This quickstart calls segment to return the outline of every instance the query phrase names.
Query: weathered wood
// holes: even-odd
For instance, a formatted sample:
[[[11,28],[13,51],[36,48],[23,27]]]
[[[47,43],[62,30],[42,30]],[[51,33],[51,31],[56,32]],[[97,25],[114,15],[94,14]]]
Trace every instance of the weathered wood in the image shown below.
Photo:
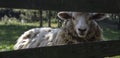
[[[17,58],[15,57],[20,58],[99,58],[103,57],[108,56],[120,55],[120,45],[119,47],[120,43],[120,40],[113,40],[115,41],[110,41],[98,42],[94,42],[84,43],[72,45],[59,46],[47,47],[36,48],[30,49],[19,50],[13,51],[1,52],[0,54],[0,58]]]
[[[119,9],[120,11],[120,0],[0,0],[0,7],[11,8],[22,8],[31,9],[35,9],[50,10],[58,10],[62,11],[60,10],[76,11],[91,12],[109,12],[116,13],[120,12]]]
[[[40,21],[39,19],[40,23],[39,22],[41,28],[42,26],[43,28],[43,20],[42,13],[43,15],[42,10],[39,10],[40,14]]]
[[[47,20],[48,18],[48,27],[51,27],[51,11],[48,11],[47,16],[48,16]]]

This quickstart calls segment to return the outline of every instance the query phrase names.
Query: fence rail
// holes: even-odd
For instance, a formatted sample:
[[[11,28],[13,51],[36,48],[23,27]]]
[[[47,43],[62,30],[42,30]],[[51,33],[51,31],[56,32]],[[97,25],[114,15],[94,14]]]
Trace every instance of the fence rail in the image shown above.
[[[120,55],[120,45],[119,47],[120,43],[120,40],[116,40],[112,41],[108,41],[98,42],[94,42],[84,43],[71,45],[57,46],[47,47],[35,48],[29,49],[19,50],[13,51],[1,52],[0,54],[0,58],[17,58],[15,57],[20,58],[102,58],[107,56],[111,56]]]
[[[61,12],[61,10],[76,11],[91,12],[107,12],[116,13],[120,12],[119,9],[120,11],[120,2],[119,4],[120,0],[0,0],[0,7],[11,8],[22,8],[31,9],[35,9],[50,10],[58,10],[56,11],[60,10]]]
[[[0,58],[17,58],[15,57],[20,58],[81,58],[79,57],[84,58],[102,58],[108,56],[120,55],[120,40],[113,40],[115,41],[111,41],[95,42],[84,43],[73,45],[58,46],[50,47],[45,47],[29,49],[20,50],[12,51],[0,52]],[[104,12],[115,13],[119,13],[120,11],[120,0],[0,0],[0,7],[9,8],[20,8],[33,9],[50,10],[54,10],[59,11],[64,10],[71,11],[75,11],[92,12]]]

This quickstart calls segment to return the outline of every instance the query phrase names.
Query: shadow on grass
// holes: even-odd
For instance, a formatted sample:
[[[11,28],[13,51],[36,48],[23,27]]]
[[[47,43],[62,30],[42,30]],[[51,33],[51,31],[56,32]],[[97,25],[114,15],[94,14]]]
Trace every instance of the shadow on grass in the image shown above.
[[[6,49],[10,50],[14,48],[12,48],[13,46],[16,42],[16,41],[20,35],[24,33],[25,31],[30,29],[33,28],[38,27],[36,26],[21,25],[14,25],[10,24],[12,25],[0,25],[0,52],[3,48],[4,49],[8,50]],[[7,46],[12,46],[10,47]]]
[[[116,23],[110,20],[105,20],[98,22],[99,24],[103,29],[103,34],[106,40],[118,40],[119,39],[120,41],[120,29],[119,31],[118,26],[119,28],[118,23]]]
[[[103,34],[106,40],[120,40],[120,30],[114,30],[110,28],[103,28]]]

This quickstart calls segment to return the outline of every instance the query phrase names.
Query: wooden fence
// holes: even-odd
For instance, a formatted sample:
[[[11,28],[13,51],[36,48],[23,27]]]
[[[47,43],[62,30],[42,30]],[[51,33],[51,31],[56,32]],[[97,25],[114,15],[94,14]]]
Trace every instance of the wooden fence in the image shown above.
[[[0,58],[103,58],[109,56],[111,56],[120,55],[120,40],[115,40],[111,41],[95,42],[90,42],[86,43],[71,45],[57,46],[47,47],[43,47],[37,48],[27,49],[12,51],[0,52]],[[18,8],[33,9],[48,10],[62,11],[64,10],[69,11],[73,11],[90,12],[95,12],[112,13],[119,13],[120,11],[120,0],[0,0],[0,7],[9,8]]]

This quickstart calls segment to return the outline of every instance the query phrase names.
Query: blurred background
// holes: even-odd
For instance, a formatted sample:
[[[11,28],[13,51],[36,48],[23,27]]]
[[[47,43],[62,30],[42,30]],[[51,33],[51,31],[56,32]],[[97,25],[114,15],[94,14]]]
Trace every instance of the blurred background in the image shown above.
[[[0,8],[0,51],[6,51],[13,50],[13,46],[16,42],[16,41],[20,35],[24,33],[26,31],[32,28],[45,27],[50,27],[57,28],[62,26],[62,22],[64,21],[61,20],[56,16],[58,11],[45,10],[41,10],[25,9],[18,9],[4,8]],[[103,28],[103,32],[105,40],[119,40],[120,38],[120,26],[119,28],[120,22],[120,14],[116,13],[118,14],[113,13],[115,14],[111,13],[105,13],[108,14],[108,18],[107,18],[104,20],[98,22],[101,27]]]

